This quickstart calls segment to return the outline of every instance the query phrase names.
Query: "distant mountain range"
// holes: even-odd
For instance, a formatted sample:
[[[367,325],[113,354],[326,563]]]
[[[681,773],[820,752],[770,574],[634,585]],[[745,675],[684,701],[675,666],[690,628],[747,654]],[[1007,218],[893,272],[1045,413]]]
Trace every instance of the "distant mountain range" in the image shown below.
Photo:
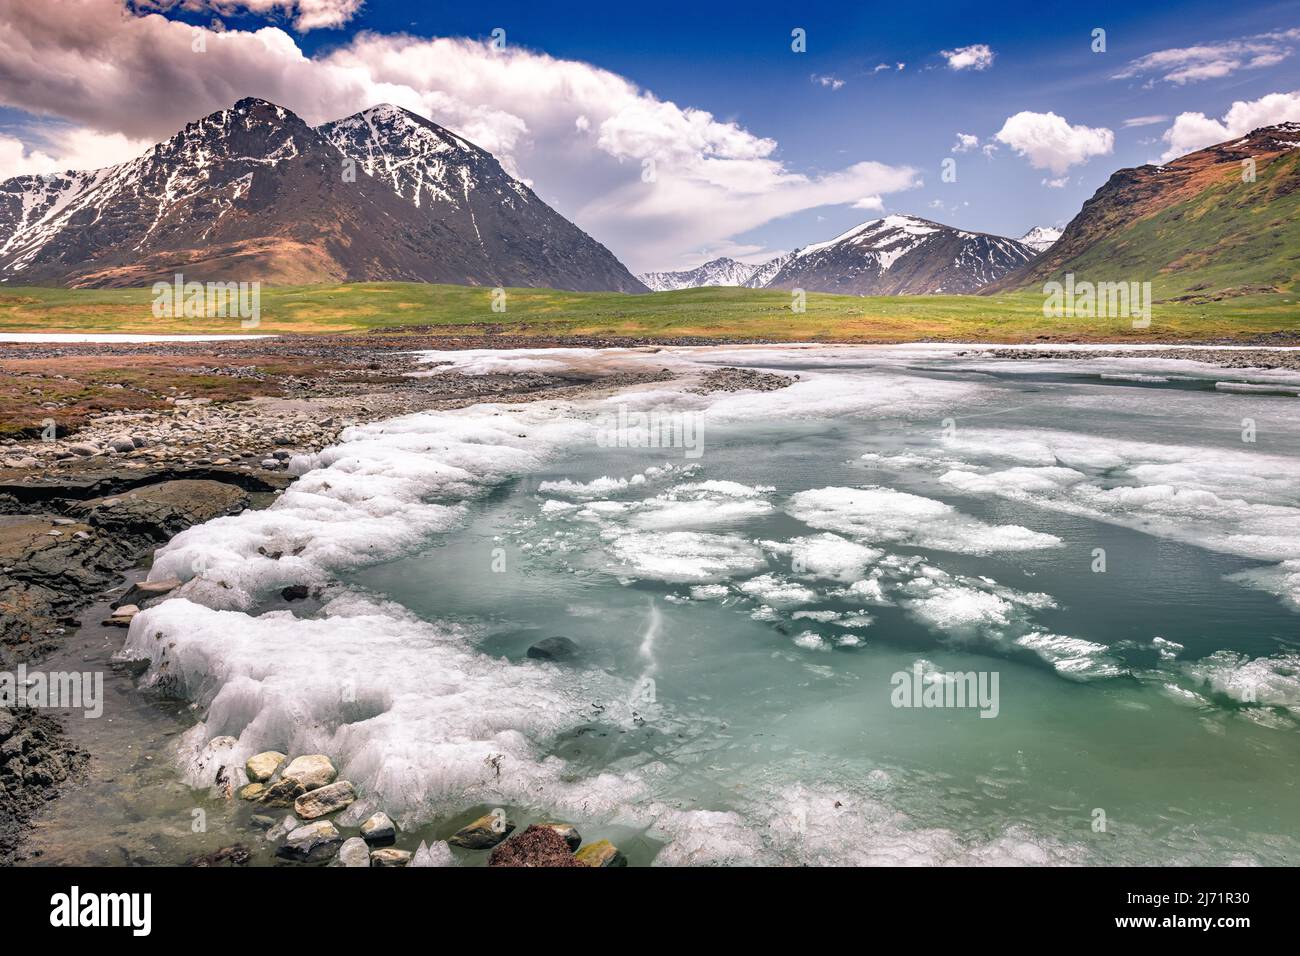
[[[96,171],[12,178],[0,184],[0,281],[85,286],[143,286],[181,271],[187,279],[285,282],[407,280],[493,286],[538,286],[576,290],[646,291],[610,251],[542,202],[527,186],[509,175],[491,154],[414,113],[384,104],[314,129],[289,110],[253,97],[197,121],[135,160]]]
[[[672,272],[653,272],[641,274],[637,277],[652,291],[671,291],[680,289],[713,286],[746,286],[758,268],[727,257],[719,257],[691,270]]]
[[[1037,288],[1070,272],[1081,282],[1151,281],[1156,300],[1200,301],[1294,290],[1300,278],[1300,123],[1293,122],[1257,129],[1239,139],[1190,153],[1162,165],[1149,165],[1117,171],[1086,203],[1047,252],[980,291],[987,292]]]
[[[864,295],[988,293],[1033,288],[1072,272],[1079,281],[1152,281],[1156,298],[1194,301],[1292,290],[1300,272],[1300,123],[1281,124],[1157,165],[1118,170],[1063,230],[1040,226],[1015,239],[968,231],[900,214],[869,220],[828,241],[811,244],[757,265],[720,257],[691,270],[633,276],[609,250],[541,201],[527,185],[509,175],[491,154],[429,120],[386,104],[314,128],[283,107],[252,97],[194,122],[135,160],[102,169],[15,177],[0,183],[0,283],[85,287],[144,286],[182,272],[187,280],[296,283],[397,280],[621,292],[731,286]]]
[[[917,217],[896,215],[866,221],[830,241],[809,245],[755,267],[729,258],[716,259],[690,271],[649,273],[639,277],[653,291],[712,286],[746,286],[866,295],[929,294],[971,292],[1021,267],[1054,241],[1059,231],[1037,226],[1021,240],[968,232]]]

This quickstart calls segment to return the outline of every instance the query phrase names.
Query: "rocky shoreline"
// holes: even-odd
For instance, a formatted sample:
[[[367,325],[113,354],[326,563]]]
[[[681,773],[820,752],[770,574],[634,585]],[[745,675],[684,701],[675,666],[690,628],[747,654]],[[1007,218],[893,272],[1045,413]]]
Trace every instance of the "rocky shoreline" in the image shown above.
[[[224,795],[252,803],[257,811],[249,818],[252,826],[262,831],[261,839],[274,846],[276,858],[289,863],[364,868],[446,866],[457,865],[451,847],[469,851],[490,851],[487,866],[541,867],[558,866],[614,867],[627,865],[626,857],[607,839],[585,844],[575,825],[559,822],[534,823],[515,836],[517,826],[500,807],[463,825],[444,840],[421,841],[411,850],[396,845],[407,840],[400,827],[382,809],[369,813],[359,824],[342,813],[359,800],[353,783],[339,779],[332,760],[324,753],[293,757],[272,750],[251,756],[241,768],[219,767],[217,777]],[[241,865],[251,858],[250,850],[238,843],[190,860],[191,866]],[[237,745],[234,738],[217,738],[209,744],[215,750]],[[277,811],[291,810],[279,819]]]
[[[996,348],[975,353],[962,351],[954,354],[961,356],[980,354],[995,358],[1011,360],[1069,360],[1132,357],[1163,359],[1192,359],[1230,369],[1279,369],[1300,370],[1300,351],[1288,352],[1254,348],[1206,348],[1190,352],[1184,349],[1153,349],[1135,353],[1130,350],[1082,349],[1036,349]],[[1292,345],[1296,343],[1289,341],[1281,344]]]

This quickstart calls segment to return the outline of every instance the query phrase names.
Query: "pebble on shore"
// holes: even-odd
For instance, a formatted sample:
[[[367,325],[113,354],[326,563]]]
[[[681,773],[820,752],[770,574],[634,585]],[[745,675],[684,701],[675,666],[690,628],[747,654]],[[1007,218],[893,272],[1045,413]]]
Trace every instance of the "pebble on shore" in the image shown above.
[[[318,862],[332,856],[342,843],[342,838],[334,824],[327,820],[318,820],[300,826],[289,832],[277,850],[279,856],[305,862]]]
[[[264,783],[272,778],[276,772],[284,763],[287,758],[285,754],[274,751],[266,751],[249,758],[245,764],[245,774],[251,782]]]
[[[499,812],[493,812],[482,816],[459,830],[447,840],[449,844],[469,849],[488,849],[495,846],[507,837],[515,828],[515,824]]]
[[[396,826],[389,816],[381,811],[375,813],[362,823],[360,830],[361,835],[366,842],[373,847],[381,847],[393,844],[396,839]]]

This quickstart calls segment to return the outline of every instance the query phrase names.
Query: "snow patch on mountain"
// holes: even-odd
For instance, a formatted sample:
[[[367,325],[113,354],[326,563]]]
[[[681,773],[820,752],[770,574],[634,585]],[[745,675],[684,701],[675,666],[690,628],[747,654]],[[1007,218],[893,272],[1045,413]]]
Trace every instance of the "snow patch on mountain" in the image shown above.
[[[1017,240],[1021,244],[1029,247],[1038,253],[1042,253],[1052,246],[1062,235],[1062,230],[1054,227],[1042,226],[1037,226],[1032,228]]]

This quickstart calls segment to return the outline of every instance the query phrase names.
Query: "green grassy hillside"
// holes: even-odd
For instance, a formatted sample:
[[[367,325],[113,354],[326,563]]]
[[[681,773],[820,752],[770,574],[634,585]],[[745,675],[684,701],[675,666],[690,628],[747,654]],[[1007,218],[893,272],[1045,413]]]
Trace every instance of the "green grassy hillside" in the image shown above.
[[[432,334],[481,334],[486,331],[537,336],[633,336],[662,339],[683,337],[785,340],[900,341],[927,339],[962,341],[1105,340],[1160,341],[1245,336],[1281,331],[1300,332],[1300,323],[1292,297],[1274,295],[1207,303],[1182,303],[1157,306],[1151,329],[1134,330],[1125,319],[1047,319],[1042,315],[1043,295],[1031,292],[994,296],[921,296],[867,297],[809,294],[806,313],[792,313],[789,292],[732,288],[710,288],[640,295],[507,289],[505,313],[492,312],[492,293],[487,288],[406,283],[266,287],[261,293],[261,321],[257,329],[242,330],[238,318],[154,318],[150,290],[0,289],[0,332],[71,331],[159,333],[344,333],[415,327]]]
[[[1270,290],[1296,290],[1300,274],[1300,152],[1292,152],[1261,168],[1255,182],[1243,182],[1239,171],[1225,170],[1219,180],[1194,197],[1173,205],[1127,228],[1104,237],[1067,265],[1077,279],[1104,280],[1130,279],[1151,280],[1156,301],[1187,297],[1198,299],[1225,293],[1256,297]]]

